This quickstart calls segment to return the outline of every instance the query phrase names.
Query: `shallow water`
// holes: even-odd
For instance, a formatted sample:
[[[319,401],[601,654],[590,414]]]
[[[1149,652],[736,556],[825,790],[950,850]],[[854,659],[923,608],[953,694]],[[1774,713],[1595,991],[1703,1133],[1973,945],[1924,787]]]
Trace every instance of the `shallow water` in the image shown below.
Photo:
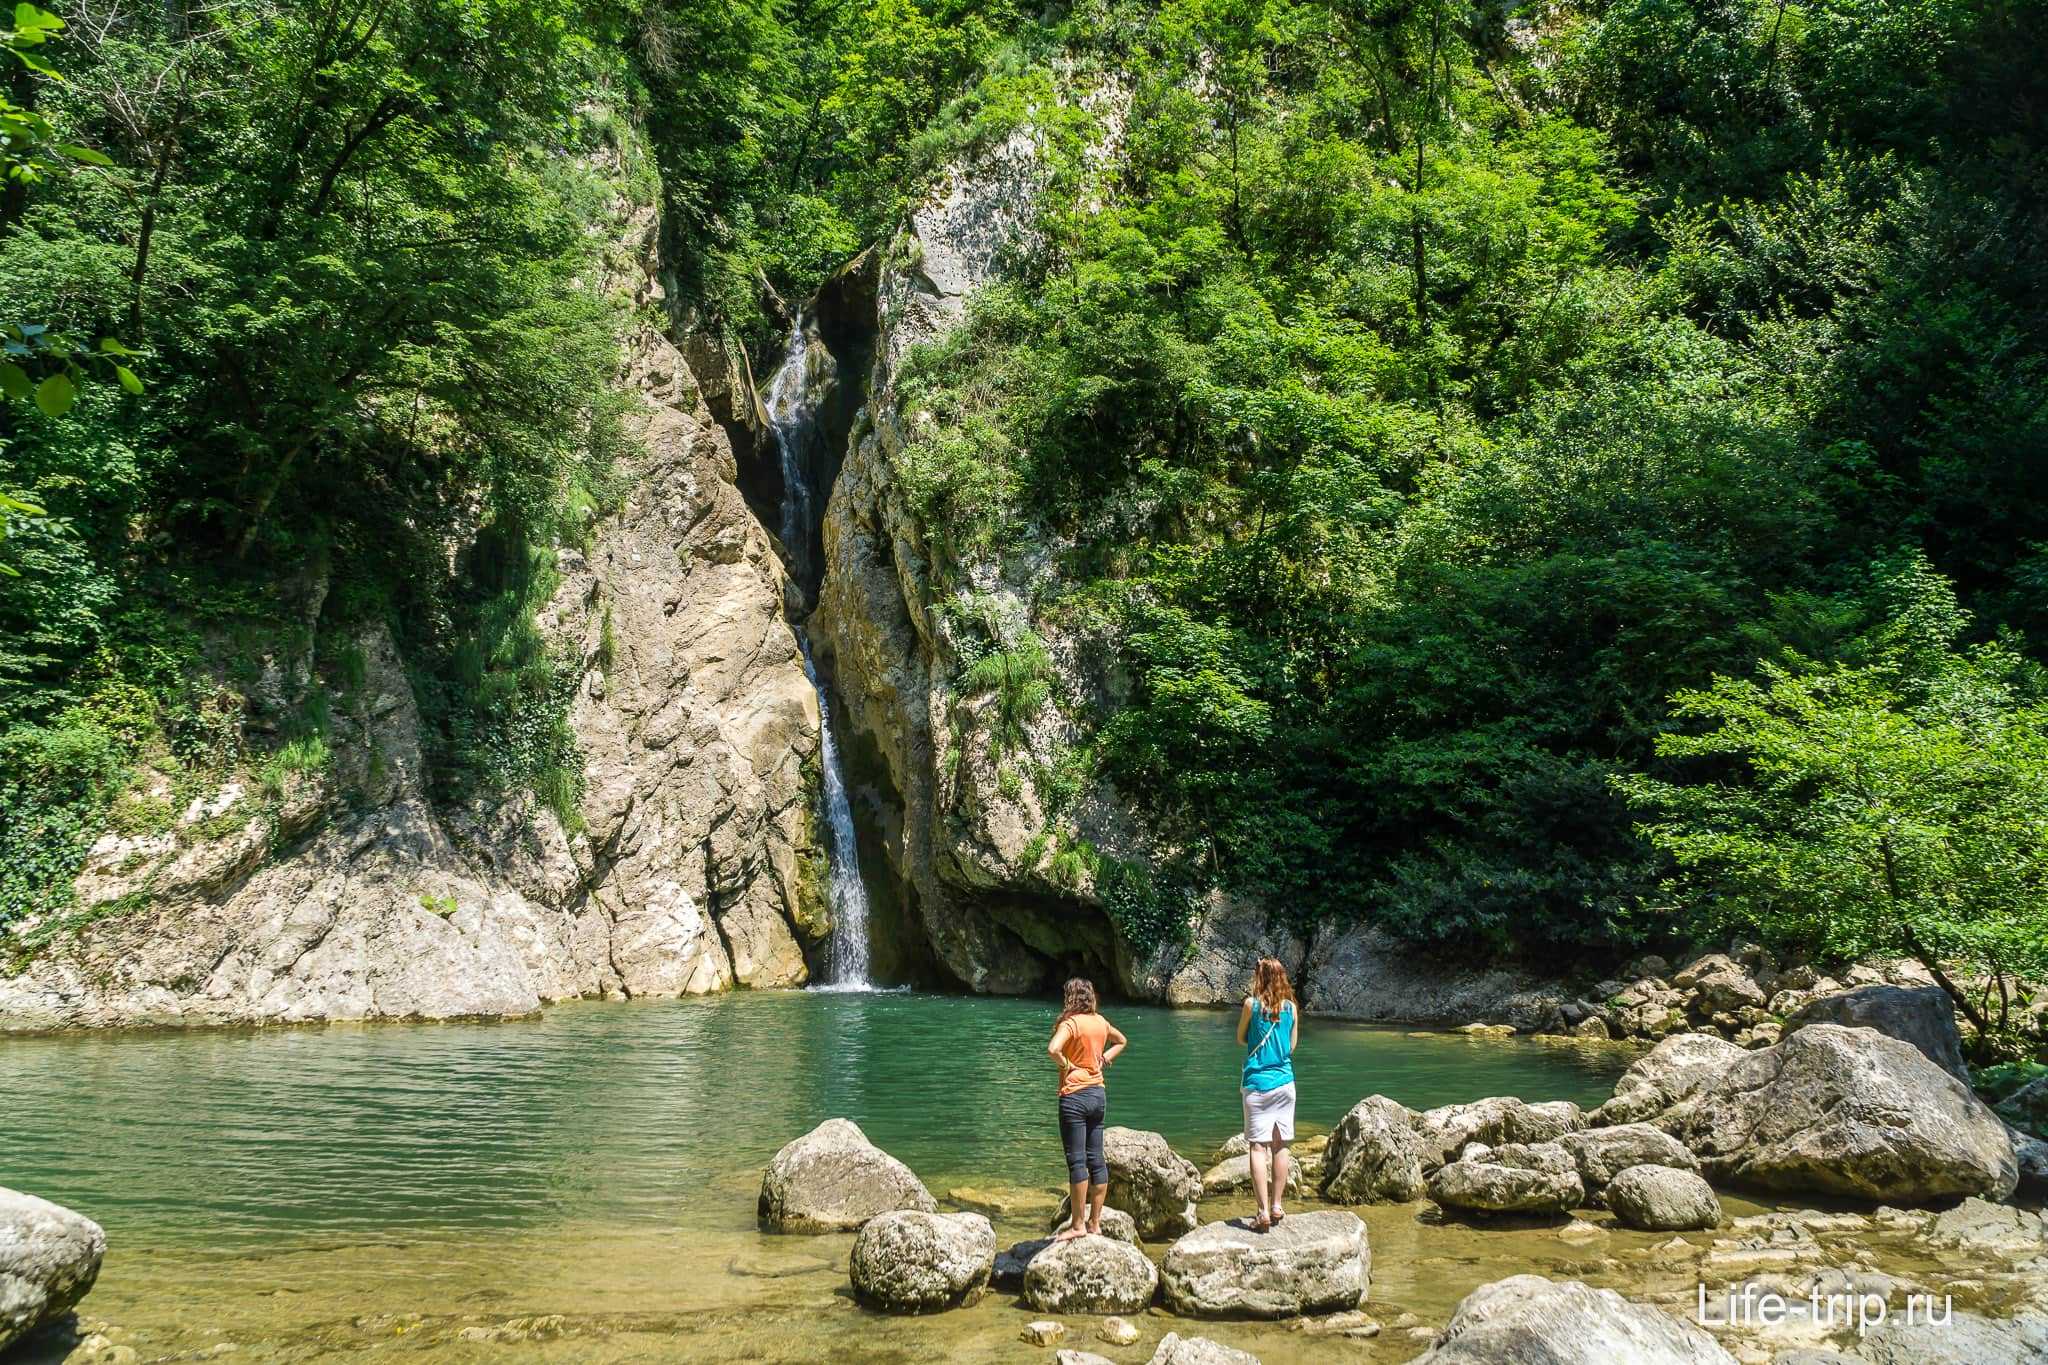
[[[904,994],[755,993],[686,1001],[567,1005],[530,1020],[491,1024],[337,1026],[273,1031],[85,1035],[0,1041],[0,1183],[53,1198],[103,1222],[111,1252],[82,1324],[149,1361],[231,1345],[237,1359],[635,1360],[1010,1359],[1042,1357],[1015,1339],[1030,1313],[1005,1293],[963,1311],[915,1320],[879,1318],[846,1295],[847,1237],[763,1236],[753,1224],[760,1169],[778,1146],[830,1116],[845,1115],[918,1171],[941,1201],[993,1210],[1004,1245],[1042,1228],[1063,1175],[1044,1042],[1053,1016],[1046,1003]],[[1598,1102],[1628,1053],[1352,1027],[1309,1019],[1297,1057],[1303,1130],[1327,1129],[1358,1098],[1376,1090],[1417,1108],[1493,1094]],[[1474,1285],[1526,1268],[1629,1284],[1618,1257],[1664,1239],[1613,1230],[1589,1250],[1546,1229],[1479,1230],[1438,1224],[1428,1205],[1365,1209],[1374,1243],[1373,1312],[1437,1325]],[[1237,1128],[1235,1014],[1122,1007],[1111,1014],[1133,1045],[1110,1075],[1111,1122],[1158,1130],[1198,1163]],[[1421,1343],[1393,1328],[1376,1342],[1312,1339],[1271,1324],[1212,1324],[1192,1329],[1256,1350],[1267,1360],[1407,1360]],[[1141,1318],[1141,1344],[1118,1351],[1091,1339],[1092,1321],[1074,1318],[1071,1344],[1142,1362],[1165,1330],[1190,1327],[1155,1313]],[[1249,1195],[1202,1206],[1204,1219],[1249,1212]],[[61,1358],[61,1339],[27,1358]]]

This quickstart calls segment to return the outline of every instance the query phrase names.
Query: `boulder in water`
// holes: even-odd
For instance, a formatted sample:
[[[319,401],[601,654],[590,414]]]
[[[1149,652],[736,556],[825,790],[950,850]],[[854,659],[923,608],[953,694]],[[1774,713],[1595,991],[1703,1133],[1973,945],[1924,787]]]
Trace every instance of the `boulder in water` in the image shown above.
[[[1420,1198],[1424,1190],[1423,1169],[1424,1144],[1415,1126],[1420,1115],[1393,1101],[1375,1094],[1357,1103],[1340,1121],[1325,1152],[1320,1190],[1323,1199],[1339,1203],[1406,1202]]]
[[[1197,1226],[1196,1202],[1201,1194],[1201,1171],[1175,1152],[1160,1134],[1111,1125],[1104,1131],[1104,1153],[1109,1173],[1106,1205],[1129,1214],[1135,1222],[1138,1235],[1147,1240],[1172,1238]]]
[[[1240,1223],[1212,1223],[1183,1236],[1169,1249],[1159,1270],[1166,1301],[1174,1312],[1193,1317],[1281,1318],[1356,1309],[1368,1290],[1371,1260],[1365,1224],[1355,1215],[1341,1210],[1291,1214],[1263,1234]]]
[[[1185,1337],[1170,1331],[1161,1341],[1147,1365],[1262,1365],[1256,1355],[1198,1336]]]
[[[1831,1023],[1849,1027],[1867,1027],[1916,1047],[1935,1064],[1968,1085],[1969,1073],[1963,1058],[1954,1005],[1946,992],[1938,986],[1910,987],[1880,984],[1864,986],[1811,1000],[1785,1021],[1785,1036],[1813,1023]]]
[[[1623,1169],[1605,1189],[1606,1203],[1623,1226],[1646,1231],[1678,1231],[1711,1229],[1720,1225],[1722,1210],[1712,1189],[1696,1172],[1665,1166],[1643,1164]]]
[[[1046,1246],[1029,1259],[1022,1281],[1023,1298],[1033,1309],[1047,1313],[1094,1314],[1141,1312],[1151,1304],[1158,1285],[1158,1274],[1150,1259],[1134,1245],[1091,1234]]]
[[[1596,1290],[1578,1281],[1555,1281],[1526,1273],[1481,1286],[1461,1301],[1443,1332],[1413,1365],[1590,1365],[1625,1362],[1629,1365],[1736,1365],[1735,1358],[1698,1327],[1604,1289]]]
[[[63,1317],[90,1291],[96,1280],[105,1252],[105,1233],[97,1223],[69,1209],[34,1196],[0,1187],[0,1353],[15,1341]]]
[[[1595,1127],[1639,1122],[1650,1118],[1691,1095],[1700,1086],[1719,1077],[1733,1063],[1744,1056],[1746,1050],[1713,1034],[1686,1033],[1668,1037],[1630,1066],[1617,1083],[1613,1097],[1594,1111],[1589,1121]]]
[[[880,1214],[861,1225],[850,1256],[850,1272],[855,1296],[866,1305],[891,1313],[921,1313],[962,1306],[979,1298],[990,1280],[995,1252],[995,1234],[986,1216],[972,1213],[941,1214],[901,1209]]]
[[[869,1142],[858,1126],[842,1117],[829,1120],[779,1150],[764,1173],[757,1211],[761,1224],[771,1231],[823,1233],[855,1230],[879,1214],[896,1210],[937,1211],[936,1200],[908,1167]]]
[[[1441,1167],[1427,1179],[1428,1195],[1439,1204],[1459,1211],[1492,1214],[1514,1213],[1543,1215],[1562,1214],[1584,1203],[1584,1186],[1571,1155],[1558,1143],[1510,1144],[1487,1150],[1479,1159],[1460,1160]]]
[[[1453,1159],[1471,1142],[1490,1144],[1547,1142],[1585,1125],[1577,1105],[1567,1102],[1548,1102],[1532,1105],[1513,1097],[1493,1097],[1470,1103],[1443,1106],[1423,1112],[1414,1121],[1422,1146],[1422,1160],[1425,1173]]]
[[[1976,1194],[1998,1201],[2010,1196],[2019,1178],[2013,1145],[2001,1122],[1963,1085],[1910,1044],[1864,1028],[1812,1023],[1769,1048],[1740,1055],[1731,1065],[1652,1121],[1692,1149],[1706,1174],[1715,1180],[1778,1192],[1825,1194],[1898,1204],[1918,1204]]]
[[[1558,1139],[1558,1145],[1573,1157],[1591,1204],[1603,1202],[1604,1189],[1621,1171],[1636,1165],[1655,1165],[1696,1172],[1699,1162],[1685,1146],[1659,1128],[1649,1124],[1635,1123],[1568,1133]]]

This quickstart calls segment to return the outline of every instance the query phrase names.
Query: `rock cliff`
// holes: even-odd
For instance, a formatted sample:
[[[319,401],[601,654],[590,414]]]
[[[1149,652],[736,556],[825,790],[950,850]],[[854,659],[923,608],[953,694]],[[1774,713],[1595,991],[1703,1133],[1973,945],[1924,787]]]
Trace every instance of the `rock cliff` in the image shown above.
[[[677,346],[650,320],[629,339],[619,380],[644,400],[629,419],[623,502],[594,526],[586,550],[559,551],[560,583],[537,623],[578,681],[569,719],[585,761],[581,828],[572,832],[530,796],[447,809],[428,798],[418,713],[404,661],[382,625],[349,627],[358,678],[318,677],[324,582],[305,590],[305,642],[265,661],[265,684],[290,694],[316,682],[333,684],[328,764],[262,781],[246,771],[192,802],[163,834],[100,839],[77,886],[88,920],[0,975],[0,1030],[151,1023],[214,1024],[518,1014],[575,995],[675,995],[806,981],[805,949],[829,929],[814,881],[809,791],[818,741],[818,707],[783,612],[784,573],[771,542],[738,493],[733,451]],[[610,290],[628,291],[642,319],[658,315],[657,226],[651,211],[622,205]]]

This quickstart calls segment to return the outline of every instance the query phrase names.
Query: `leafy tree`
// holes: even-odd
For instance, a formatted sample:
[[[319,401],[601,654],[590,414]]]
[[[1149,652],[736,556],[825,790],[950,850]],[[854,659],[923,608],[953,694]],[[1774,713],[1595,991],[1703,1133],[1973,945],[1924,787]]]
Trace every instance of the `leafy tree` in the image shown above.
[[[1616,784],[1650,819],[1642,831],[1676,866],[1666,889],[1714,931],[1736,926],[1803,954],[1841,961],[1875,953],[1911,955],[1929,969],[1987,1045],[2010,1037],[2013,984],[2048,970],[2048,711],[2040,674],[2000,643],[1957,649],[1968,620],[1947,584],[1920,560],[1888,575],[1880,588],[1896,612],[1845,661],[1827,664],[1793,655],[1760,665],[1757,679],[1724,678],[1674,697],[1675,715],[1698,730],[1659,737],[1657,755],[1723,776],[1683,784],[1639,774]],[[1959,963],[1989,976],[1977,998],[1950,973]]]

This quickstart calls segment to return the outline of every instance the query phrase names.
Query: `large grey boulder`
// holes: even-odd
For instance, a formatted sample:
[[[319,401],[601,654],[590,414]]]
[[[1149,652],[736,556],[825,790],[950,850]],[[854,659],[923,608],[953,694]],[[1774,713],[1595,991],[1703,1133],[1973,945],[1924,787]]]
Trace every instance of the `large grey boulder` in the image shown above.
[[[1689,1149],[1668,1134],[1650,1124],[1634,1123],[1570,1133],[1558,1138],[1558,1145],[1573,1157],[1591,1203],[1601,1203],[1606,1186],[1622,1171],[1636,1165],[1656,1165],[1697,1172],[1698,1162]]]
[[[1461,1301],[1443,1332],[1413,1365],[1623,1365],[1735,1365],[1735,1359],[1698,1327],[1604,1289],[1596,1290],[1578,1281],[1555,1281],[1526,1273],[1481,1286]]]
[[[1251,1353],[1224,1345],[1204,1337],[1194,1336],[1185,1337],[1170,1331],[1161,1341],[1147,1365],[1260,1365],[1259,1358]]]
[[[1515,1097],[1493,1097],[1469,1103],[1442,1106],[1424,1112],[1415,1119],[1425,1173],[1455,1158],[1468,1143],[1477,1142],[1491,1146],[1506,1143],[1534,1143],[1552,1141],[1564,1133],[1582,1128],[1585,1122],[1576,1105],[1566,1101],[1529,1104]]]
[[[1182,1237],[1169,1248],[1160,1269],[1165,1301],[1174,1312],[1191,1317],[1282,1318],[1357,1308],[1369,1287],[1370,1255],[1366,1227],[1356,1215],[1341,1210],[1291,1214],[1263,1234],[1238,1223],[1210,1223]]]
[[[1598,1127],[1644,1121],[1688,1097],[1702,1085],[1717,1078],[1747,1051],[1717,1035],[1688,1033],[1670,1036],[1633,1064],[1617,1082],[1613,1097],[1594,1111],[1590,1118],[1591,1126]]]
[[[1658,1165],[1636,1165],[1623,1170],[1605,1189],[1605,1202],[1625,1227],[1649,1231],[1679,1231],[1711,1229],[1720,1225],[1722,1210],[1712,1188],[1696,1172]]]
[[[1909,1324],[1902,1313],[1893,1314],[1845,1351],[1848,1360],[1864,1365],[1939,1365],[2035,1365],[2048,1359],[2048,1319],[2033,1315],[1998,1321],[1965,1311],[1957,1311],[1941,1322],[1929,1322],[1924,1315]]]
[[[1584,1186],[1572,1157],[1557,1143],[1505,1144],[1476,1159],[1461,1160],[1441,1167],[1430,1176],[1427,1185],[1429,1197],[1445,1207],[1471,1213],[1553,1215],[1579,1207],[1585,1200]]]
[[[936,1200],[908,1167],[869,1142],[858,1126],[842,1117],[829,1120],[779,1150],[765,1171],[757,1206],[758,1221],[770,1231],[821,1233],[853,1230],[882,1213],[898,1210],[937,1211]]]
[[[1997,1112],[2015,1126],[2025,1130],[2048,1131],[2048,1076],[2044,1076],[2018,1089],[2001,1101],[1996,1107]]]
[[[1917,1204],[1976,1194],[2000,1201],[2011,1194],[2019,1178],[2014,1149],[2002,1123],[1964,1086],[1911,1045],[1867,1029],[1811,1023],[1773,1047],[1743,1054],[1722,1073],[1652,1121],[1691,1148],[1712,1180],[1778,1192],[1825,1194],[1898,1204]]]
[[[1022,1281],[1023,1298],[1036,1311],[1069,1314],[1112,1314],[1140,1312],[1150,1305],[1158,1286],[1158,1272],[1149,1258],[1135,1246],[1101,1236],[1091,1235],[1050,1244],[1029,1259]]]
[[[1877,983],[1814,999],[1788,1018],[1784,1027],[1785,1036],[1813,1023],[1831,1023],[1849,1027],[1865,1027],[1912,1045],[1937,1065],[1967,1085],[1971,1079],[1963,1057],[1954,1007],[1947,993],[1937,985],[1916,988]]]
[[[995,1254],[995,1233],[986,1216],[972,1213],[943,1214],[901,1210],[880,1214],[863,1224],[855,1239],[849,1266],[854,1294],[864,1304],[890,1313],[920,1313],[961,1306],[979,1298],[990,1280]]]
[[[1714,953],[1701,958],[1677,972],[1672,979],[1675,986],[1694,995],[1698,1012],[1705,1015],[1733,1013],[1742,1008],[1760,1008],[1766,1004],[1768,997],[1749,969],[1726,954]]]
[[[1104,1131],[1104,1153],[1110,1177],[1105,1206],[1122,1210],[1133,1217],[1139,1236],[1147,1240],[1165,1240],[1197,1226],[1196,1202],[1202,1194],[1201,1171],[1174,1151],[1160,1134],[1111,1125]]]
[[[1416,1126],[1419,1114],[1378,1094],[1360,1101],[1343,1117],[1332,1134],[1324,1155],[1320,1191],[1323,1199],[1337,1203],[1408,1202],[1422,1197],[1424,1145]]]
[[[15,1341],[64,1316],[90,1291],[96,1281],[106,1249],[105,1233],[97,1223],[69,1209],[34,1196],[0,1187],[0,1353]]]

